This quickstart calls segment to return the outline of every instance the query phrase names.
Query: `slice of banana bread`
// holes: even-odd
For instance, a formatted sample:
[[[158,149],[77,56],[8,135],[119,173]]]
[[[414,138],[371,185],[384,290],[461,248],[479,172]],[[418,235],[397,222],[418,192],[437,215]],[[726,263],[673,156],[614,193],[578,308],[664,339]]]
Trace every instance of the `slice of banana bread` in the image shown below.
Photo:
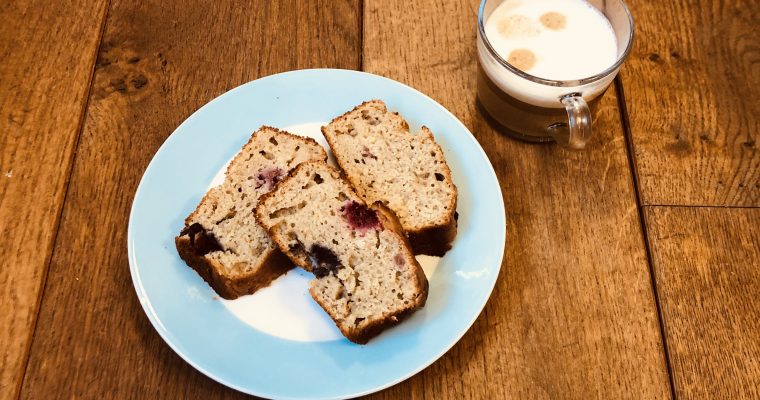
[[[227,169],[224,182],[208,191],[192,214],[188,216],[180,235],[174,239],[180,257],[193,269],[223,298],[232,299],[248,294],[268,285],[279,276],[292,268],[292,263],[280,252],[262,227],[254,221],[253,212],[261,196],[272,190],[278,181],[286,176],[291,169],[304,161],[317,160],[326,160],[326,152],[316,141],[264,126],[254,133],[248,142],[234,158]]]
[[[362,344],[423,306],[427,300],[428,283],[423,271],[414,257],[401,227],[395,215],[380,203],[368,207],[336,170],[323,162],[306,162],[295,168],[286,179],[282,180],[273,191],[263,196],[256,210],[256,218],[268,231],[281,250],[296,264],[314,274],[316,278],[310,282],[310,294],[330,316],[345,337],[354,342]]]
[[[388,112],[385,103],[379,100],[371,100],[336,118],[322,129],[338,163],[357,192],[368,203],[381,202],[396,213],[407,235],[416,254],[442,256],[449,250],[456,235],[457,225],[456,217],[457,189],[452,180],[451,173],[441,148],[436,142],[431,131],[424,126],[415,134],[410,133],[408,123],[397,113]]]

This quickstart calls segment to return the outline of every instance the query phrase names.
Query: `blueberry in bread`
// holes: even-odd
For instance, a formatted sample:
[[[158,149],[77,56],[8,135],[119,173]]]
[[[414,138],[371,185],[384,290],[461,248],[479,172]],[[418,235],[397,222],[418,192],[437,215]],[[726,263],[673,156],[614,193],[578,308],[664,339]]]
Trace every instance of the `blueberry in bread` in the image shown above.
[[[408,236],[415,253],[440,256],[450,249],[457,230],[456,212],[457,192],[441,147],[437,144],[431,131],[424,126],[415,134],[410,133],[408,123],[397,113],[389,112],[384,102],[377,100],[371,100],[338,117],[322,128],[322,132],[329,144],[338,163],[357,192],[367,203],[381,202],[395,212]]]
[[[305,162],[294,169],[287,178],[279,182],[275,190],[262,196],[255,213],[260,224],[265,227],[278,247],[297,265],[313,273],[315,277],[310,283],[310,294],[333,320],[344,336],[353,342],[362,344],[423,306],[427,300],[428,282],[410,247],[396,216],[379,202],[369,207],[340,175],[339,171],[323,162]]]
[[[265,126],[256,131],[230,163],[223,183],[209,190],[192,213],[186,218],[184,227],[175,242],[179,255],[191,267],[223,298],[232,299],[255,292],[292,268],[292,263],[280,252],[262,227],[255,222],[253,212],[262,195],[272,190],[277,182],[286,176],[291,169],[305,161],[326,160],[326,151],[313,139],[297,136]]]

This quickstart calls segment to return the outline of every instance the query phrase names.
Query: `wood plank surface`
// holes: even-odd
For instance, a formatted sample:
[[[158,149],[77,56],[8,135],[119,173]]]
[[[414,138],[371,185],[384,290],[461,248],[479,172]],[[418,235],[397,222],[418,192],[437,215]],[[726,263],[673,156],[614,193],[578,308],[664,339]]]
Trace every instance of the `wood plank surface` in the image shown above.
[[[22,378],[32,332],[34,328],[41,289],[48,266],[71,167],[71,162],[90,83],[106,7],[106,1],[18,1],[5,1],[0,7],[0,124],[0,230],[4,238],[0,242],[0,346],[0,399],[15,399]]]
[[[677,0],[670,2],[644,1],[629,1],[636,23],[636,36],[634,50],[621,73],[628,112],[642,200],[644,204],[661,205],[711,205],[760,206],[760,62],[760,36],[757,32],[760,21],[760,0],[738,1]]]
[[[329,67],[358,68],[360,51],[359,2],[355,1],[259,1],[250,3],[193,1],[180,2],[112,0],[93,87],[50,268],[21,398],[37,399],[60,398],[241,398],[245,396],[210,380],[179,358],[154,331],[138,302],[130,278],[126,247],[127,220],[134,191],[150,159],[163,141],[192,112],[224,91],[261,76],[304,67]]]
[[[650,242],[677,394],[679,398],[741,399],[760,398],[760,278],[760,209],[691,208],[647,207],[646,214]]]
[[[572,398],[671,398],[668,374],[621,121],[614,87],[602,101],[592,141],[584,152],[568,152],[551,145],[532,145],[514,141],[492,130],[479,114],[475,102],[477,0],[419,2],[366,0],[365,5],[363,66],[365,70],[405,82],[439,101],[467,125],[485,149],[499,177],[506,204],[507,220],[507,251],[499,280],[486,309],[463,339],[440,360],[416,376],[375,396],[379,398],[439,399]]]

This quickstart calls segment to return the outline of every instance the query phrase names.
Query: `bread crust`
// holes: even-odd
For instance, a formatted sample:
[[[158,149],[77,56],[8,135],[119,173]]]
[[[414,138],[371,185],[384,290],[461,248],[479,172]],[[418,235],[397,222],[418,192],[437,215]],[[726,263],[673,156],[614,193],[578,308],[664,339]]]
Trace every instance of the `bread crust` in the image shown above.
[[[409,231],[408,238],[415,253],[439,257],[443,257],[452,247],[452,243],[456,236],[457,232],[457,221],[453,217],[448,224],[418,231]]]

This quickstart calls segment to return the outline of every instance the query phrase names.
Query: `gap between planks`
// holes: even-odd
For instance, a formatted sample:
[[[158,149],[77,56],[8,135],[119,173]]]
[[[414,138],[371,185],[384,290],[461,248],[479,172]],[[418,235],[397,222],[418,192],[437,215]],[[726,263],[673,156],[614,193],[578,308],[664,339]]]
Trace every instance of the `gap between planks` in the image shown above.
[[[691,205],[669,204],[644,204],[643,207],[646,208],[662,208],[666,207],[675,208],[707,208],[730,209],[756,209],[760,208],[760,206],[748,205],[744,206],[726,205]]]
[[[107,0],[101,18],[97,43],[94,47],[94,53],[91,57],[91,64],[88,88],[84,95],[84,100],[81,107],[73,147],[66,166],[67,171],[65,179],[63,197],[54,225],[54,233],[51,238],[50,249],[49,253],[46,257],[41,279],[40,288],[34,308],[34,316],[31,328],[29,330],[27,344],[20,367],[21,371],[16,386],[16,398],[20,400],[29,362],[31,350],[34,340],[39,316],[40,306],[47,287],[47,280],[51,262],[60,229],[60,225],[68,194],[73,169],[82,132],[84,128],[84,122],[89,105],[91,92],[93,87],[97,61],[105,31],[106,23],[112,0]]]
[[[360,71],[365,72],[364,67],[364,58],[365,36],[364,32],[365,24],[365,0],[359,0],[358,9],[358,36],[359,34],[358,42],[359,46],[358,47],[358,64],[359,62],[358,69]]]
[[[637,170],[637,166],[631,133],[630,124],[626,103],[625,94],[622,81],[618,75],[614,80],[614,84],[617,94],[618,105],[620,113],[620,119],[623,126],[623,130],[628,156],[629,165],[639,219],[650,276],[650,281],[657,311],[660,332],[669,380],[670,391],[672,399],[677,399],[675,381],[667,339],[667,331],[661,305],[660,296],[657,284],[656,276],[646,222],[644,212],[644,207],[641,196]]]

